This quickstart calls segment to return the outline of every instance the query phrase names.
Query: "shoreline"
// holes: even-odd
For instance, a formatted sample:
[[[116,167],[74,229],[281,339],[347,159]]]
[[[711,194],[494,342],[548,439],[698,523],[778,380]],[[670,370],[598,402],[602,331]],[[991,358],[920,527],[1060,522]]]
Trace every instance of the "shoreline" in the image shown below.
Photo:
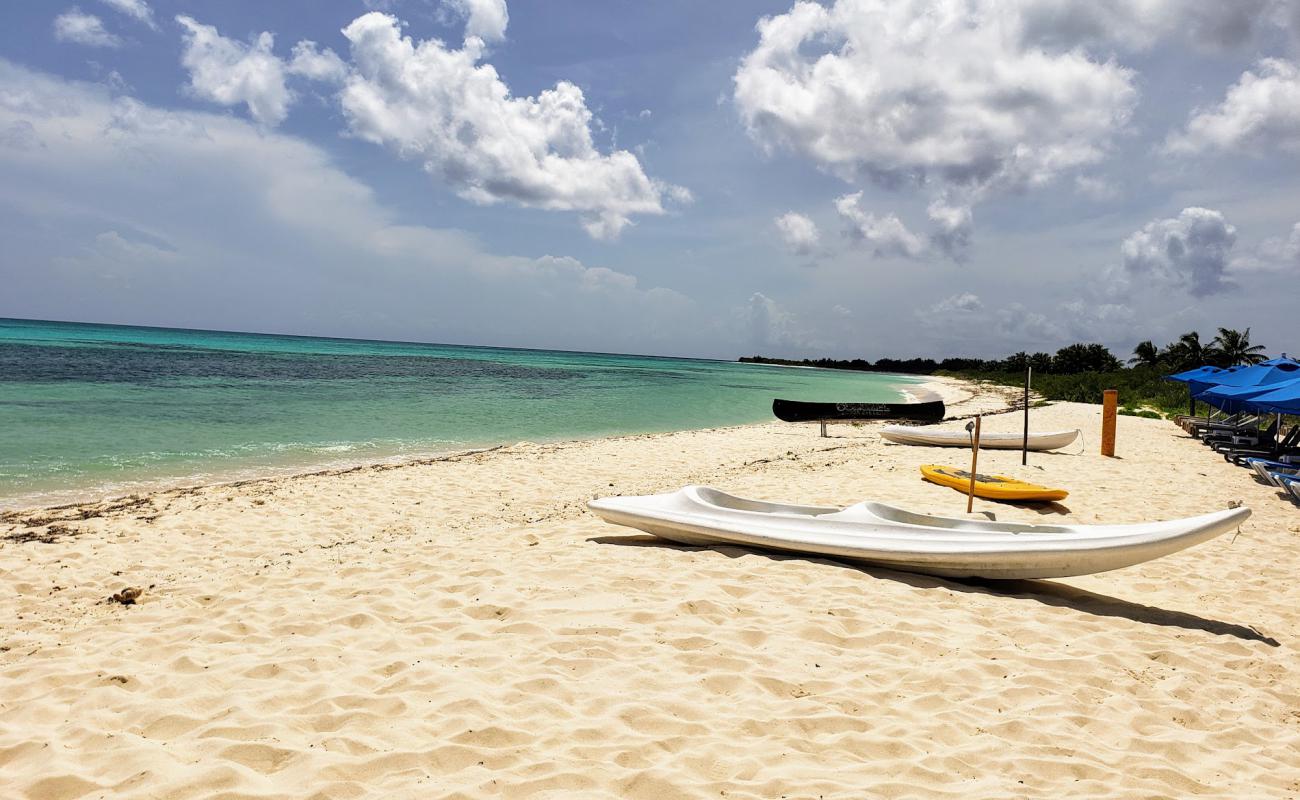
[[[292,463],[245,466],[228,465],[228,469],[130,480],[100,482],[89,486],[31,492],[0,498],[0,521],[7,514],[45,508],[59,508],[107,503],[126,497],[209,487],[236,485],[249,482],[321,474],[335,474],[364,468],[412,465],[480,452],[497,450],[517,444],[552,444],[737,428],[770,424],[771,419],[739,424],[672,430],[619,433],[587,436],[526,439],[513,442],[489,442],[437,449],[416,448],[410,452],[381,457],[306,459]],[[935,377],[922,384],[895,384],[894,389],[914,403],[915,394],[908,389],[929,389],[944,398],[946,403],[968,404],[978,397],[997,397],[997,387],[980,387],[960,379]],[[791,367],[801,369],[822,369],[815,367]]]
[[[184,476],[174,479],[162,478],[102,491],[73,489],[50,494],[84,494],[85,498],[21,504],[21,497],[14,502],[0,499],[0,524],[42,511],[60,511],[98,506],[108,506],[155,495],[185,495],[207,489],[238,488],[250,485],[336,476],[359,472],[379,472],[457,460],[497,452],[507,453],[540,447],[628,441],[690,433],[715,433],[773,426],[807,425],[811,423],[786,423],[771,420],[735,425],[665,431],[614,434],[603,436],[530,440],[391,457],[383,459],[286,466],[281,470],[270,468],[249,468],[248,473],[211,480],[189,480]],[[1000,414],[1012,410],[997,386],[983,386],[955,378],[936,378],[918,386],[922,391],[930,391],[942,398],[950,410],[973,413]],[[912,396],[906,389],[900,389],[905,395]],[[949,415],[945,419],[959,418]]]

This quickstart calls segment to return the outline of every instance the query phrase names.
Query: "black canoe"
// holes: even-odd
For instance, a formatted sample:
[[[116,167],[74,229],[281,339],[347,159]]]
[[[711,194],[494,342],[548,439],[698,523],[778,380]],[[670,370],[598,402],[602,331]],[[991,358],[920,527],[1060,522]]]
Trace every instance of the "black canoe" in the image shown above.
[[[945,404],[940,400],[915,403],[888,404],[880,403],[831,403],[809,402],[774,399],[772,409],[775,417],[788,422],[807,422],[827,420],[872,420],[891,419],[936,422],[942,420],[945,414]]]

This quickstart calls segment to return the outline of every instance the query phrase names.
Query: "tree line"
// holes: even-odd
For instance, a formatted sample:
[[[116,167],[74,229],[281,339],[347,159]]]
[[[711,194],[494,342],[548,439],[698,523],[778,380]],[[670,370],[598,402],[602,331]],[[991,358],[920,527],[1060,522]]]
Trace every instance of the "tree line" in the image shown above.
[[[943,372],[967,374],[1022,373],[1030,367],[1036,375],[1072,375],[1091,372],[1106,373],[1124,369],[1125,364],[1106,347],[1096,343],[1075,343],[1059,349],[1055,354],[1018,352],[1003,359],[949,358],[938,360],[927,358],[894,359],[884,358],[872,362],[864,359],[839,360],[826,358],[797,360],[755,356],[740,357],[741,362],[908,374],[932,374]],[[1258,363],[1266,359],[1264,346],[1250,343],[1250,327],[1242,331],[1220,327],[1216,336],[1208,343],[1203,343],[1198,332],[1192,330],[1161,348],[1149,340],[1138,343],[1127,363],[1130,368],[1174,372],[1209,364],[1224,366]]]

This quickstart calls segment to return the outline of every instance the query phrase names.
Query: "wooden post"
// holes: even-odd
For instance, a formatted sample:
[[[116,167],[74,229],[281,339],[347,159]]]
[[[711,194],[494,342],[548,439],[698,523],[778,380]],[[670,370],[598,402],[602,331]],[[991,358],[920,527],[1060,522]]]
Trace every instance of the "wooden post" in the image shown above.
[[[1114,458],[1115,452],[1116,424],[1118,390],[1108,389],[1103,391],[1102,429],[1101,440],[1101,455]]]
[[[827,429],[827,423],[824,419],[819,421],[820,423],[820,434],[821,438],[828,438]]]
[[[970,480],[968,494],[967,514],[971,513],[973,509],[973,503],[976,480],[978,454],[980,439],[981,416],[976,414],[974,426],[972,461],[970,473]]]
[[[1022,449],[1022,465],[1027,465],[1027,445],[1029,430],[1029,394],[1032,371],[1032,367],[1027,366],[1025,379],[1024,394],[1024,419]]]

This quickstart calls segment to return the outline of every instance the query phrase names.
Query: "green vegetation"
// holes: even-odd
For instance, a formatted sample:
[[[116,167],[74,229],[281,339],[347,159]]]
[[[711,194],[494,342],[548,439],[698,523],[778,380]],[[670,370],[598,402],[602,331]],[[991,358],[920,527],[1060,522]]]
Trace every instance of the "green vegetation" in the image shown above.
[[[1167,415],[1186,413],[1190,406],[1187,385],[1163,380],[1168,370],[1149,367],[1122,368],[1104,371],[1091,371],[1063,374],[1033,372],[1032,388],[1034,392],[1049,400],[1090,403],[1099,403],[1104,389],[1116,389],[1122,404],[1120,413],[1136,416],[1157,417],[1162,415],[1149,409],[1155,409]],[[1012,386],[1022,386],[1025,376],[1023,371],[1013,372],[956,372],[946,373],[954,376]]]
[[[1186,385],[1163,379],[1168,374],[1209,364],[1221,366],[1258,363],[1266,359],[1263,346],[1250,343],[1250,328],[1240,331],[1221,327],[1209,345],[1203,344],[1197,331],[1188,332],[1161,349],[1148,340],[1137,344],[1127,366],[1105,347],[1095,343],[1072,344],[1052,354],[1019,352],[1003,359],[950,358],[941,360],[914,358],[905,360],[886,358],[871,362],[861,359],[846,360],[818,359],[795,360],[766,358],[761,356],[743,357],[741,361],[908,374],[940,374],[1013,386],[1022,386],[1026,368],[1033,367],[1033,390],[1048,400],[1099,403],[1104,389],[1117,389],[1122,406],[1119,413],[1147,417],[1186,412],[1190,403]]]

